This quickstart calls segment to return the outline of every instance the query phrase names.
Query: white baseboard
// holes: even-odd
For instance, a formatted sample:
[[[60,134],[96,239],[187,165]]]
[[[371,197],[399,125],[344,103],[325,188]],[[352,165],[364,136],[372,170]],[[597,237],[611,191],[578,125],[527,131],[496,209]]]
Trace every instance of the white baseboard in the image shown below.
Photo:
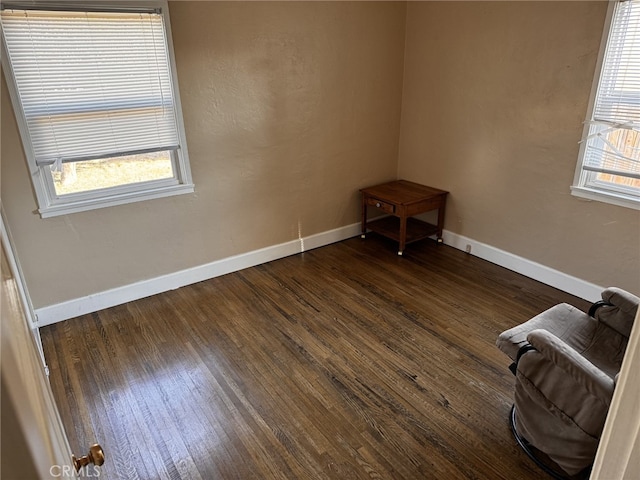
[[[471,245],[471,254],[478,257],[516,272],[586,300],[593,302],[601,299],[601,293],[604,288],[594,284],[532,261],[478,241],[444,230],[443,235],[444,243],[462,251],[466,251],[467,245]]]
[[[226,274],[347,239],[360,234],[362,226],[358,223],[284,243],[215,261],[210,263],[143,281],[37,309],[35,313],[40,327],[153,295]],[[594,301],[600,298],[601,287],[491,246],[445,230],[443,234],[444,243],[460,250],[465,251],[467,245],[471,245],[471,251],[473,255],[590,301]]]
[[[361,224],[357,223],[295,240],[219,260],[199,266],[90,295],[37,309],[35,313],[40,327],[132,301],[209,279],[257,265],[340,241],[356,236],[361,233]]]

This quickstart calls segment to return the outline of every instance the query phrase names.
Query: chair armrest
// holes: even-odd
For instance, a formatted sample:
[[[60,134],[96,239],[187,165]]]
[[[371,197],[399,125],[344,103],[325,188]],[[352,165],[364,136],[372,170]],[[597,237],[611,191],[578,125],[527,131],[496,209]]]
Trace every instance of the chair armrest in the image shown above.
[[[606,404],[610,405],[615,385],[614,380],[586,359],[570,346],[551,333],[545,330],[538,329],[530,332],[527,339],[532,346],[547,359],[570,376],[590,393],[601,400]]]
[[[624,314],[634,317],[640,303],[640,298],[622,289],[614,287],[609,287],[602,292],[602,298],[607,302],[618,307]]]
[[[609,287],[602,292],[602,301],[594,303],[589,311],[589,315],[604,323],[626,337],[629,337],[640,302],[640,298],[624,290],[614,287]]]

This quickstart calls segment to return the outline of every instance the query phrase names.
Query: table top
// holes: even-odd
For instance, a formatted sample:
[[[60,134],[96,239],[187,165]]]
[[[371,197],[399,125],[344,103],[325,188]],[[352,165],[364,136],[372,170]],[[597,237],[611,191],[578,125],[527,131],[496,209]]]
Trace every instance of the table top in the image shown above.
[[[361,189],[360,192],[367,195],[372,196],[391,203],[402,205],[407,205],[419,202],[440,195],[445,195],[449,192],[404,180],[398,180],[374,186]]]

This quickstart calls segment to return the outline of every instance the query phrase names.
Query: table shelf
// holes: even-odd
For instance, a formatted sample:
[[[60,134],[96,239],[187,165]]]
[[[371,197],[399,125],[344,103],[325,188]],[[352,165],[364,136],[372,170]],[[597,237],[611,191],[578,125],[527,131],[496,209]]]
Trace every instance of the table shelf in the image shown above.
[[[368,230],[379,234],[398,242],[400,241],[400,218],[392,216],[388,216],[367,222],[366,226]],[[405,243],[407,244],[415,242],[438,234],[438,227],[434,225],[412,217],[407,218],[406,237]]]

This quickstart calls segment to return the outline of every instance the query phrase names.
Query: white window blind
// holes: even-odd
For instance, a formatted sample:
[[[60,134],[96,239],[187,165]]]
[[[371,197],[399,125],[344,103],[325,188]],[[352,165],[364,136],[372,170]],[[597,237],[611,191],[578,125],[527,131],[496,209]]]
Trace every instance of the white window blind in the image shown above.
[[[1,16],[5,42],[17,91],[23,110],[36,164],[42,165],[179,149],[179,140],[170,67],[162,15],[160,11],[50,11],[10,8],[5,5]]]
[[[632,195],[640,195],[640,189],[635,187],[632,179],[640,179],[640,87],[640,0],[626,0],[618,3],[615,8],[609,34],[593,108],[593,112],[585,141],[582,165],[584,171],[617,176],[606,180],[614,190],[618,186]],[[602,184],[602,177],[593,176],[583,179],[582,183],[588,186]]]

